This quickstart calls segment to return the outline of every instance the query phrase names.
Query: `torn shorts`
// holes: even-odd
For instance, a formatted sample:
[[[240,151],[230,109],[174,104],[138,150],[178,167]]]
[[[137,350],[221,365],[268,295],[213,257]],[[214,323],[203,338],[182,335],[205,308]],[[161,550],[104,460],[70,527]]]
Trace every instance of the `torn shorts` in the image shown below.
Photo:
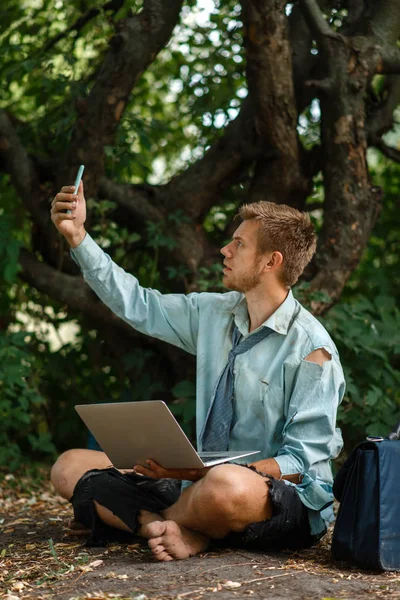
[[[173,479],[155,479],[133,473],[124,474],[114,468],[91,470],[84,474],[76,485],[71,501],[73,506],[75,519],[91,530],[90,546],[102,546],[111,541],[130,541],[134,539],[138,526],[138,516],[140,509],[158,513],[166,509],[177,501],[181,493],[181,481]],[[216,544],[220,545],[266,551],[293,550],[310,547],[316,543],[325,534],[311,535],[307,510],[301,501],[294,487],[272,477],[259,473],[265,480],[269,490],[273,513],[270,519],[248,525],[243,532],[231,532],[222,540],[213,540]],[[118,517],[132,530],[132,534],[109,526],[102,522],[95,509],[94,500]],[[241,465],[257,472],[254,468]]]

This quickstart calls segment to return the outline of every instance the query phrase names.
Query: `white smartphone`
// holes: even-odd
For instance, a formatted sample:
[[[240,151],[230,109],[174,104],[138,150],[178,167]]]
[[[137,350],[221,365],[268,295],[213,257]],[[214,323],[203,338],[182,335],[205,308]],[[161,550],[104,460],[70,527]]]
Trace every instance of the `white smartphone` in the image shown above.
[[[80,165],[75,181],[74,185],[75,187],[74,193],[77,193],[79,188],[79,187],[82,177],[84,170],[84,165]],[[72,212],[71,210],[67,210],[67,214],[71,214]]]

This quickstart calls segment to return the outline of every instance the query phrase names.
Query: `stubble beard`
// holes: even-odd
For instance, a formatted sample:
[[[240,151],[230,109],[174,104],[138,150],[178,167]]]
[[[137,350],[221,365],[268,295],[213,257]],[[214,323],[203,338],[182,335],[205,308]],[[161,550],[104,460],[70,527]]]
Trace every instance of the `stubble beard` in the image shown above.
[[[254,266],[241,274],[235,279],[224,281],[224,284],[228,289],[242,293],[246,293],[250,291],[256,287],[260,283],[261,279],[261,274],[257,268],[262,258],[260,256],[255,262]]]

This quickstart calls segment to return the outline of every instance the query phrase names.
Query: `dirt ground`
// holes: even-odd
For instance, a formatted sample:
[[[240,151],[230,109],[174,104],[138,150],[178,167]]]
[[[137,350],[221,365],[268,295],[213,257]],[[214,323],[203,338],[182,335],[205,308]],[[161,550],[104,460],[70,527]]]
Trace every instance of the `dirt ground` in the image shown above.
[[[296,553],[269,554],[225,549],[210,551],[184,561],[161,563],[155,562],[145,544],[140,542],[128,545],[111,545],[106,548],[87,548],[84,540],[66,526],[72,514],[69,504],[53,493],[47,481],[47,473],[42,470],[40,478],[0,473],[0,598],[6,600],[22,600],[29,598],[52,600],[89,599],[95,600],[116,599],[148,600],[157,599],[195,600],[200,599],[266,598],[291,600],[316,599],[320,600],[381,598],[400,599],[400,573],[367,573],[333,562],[330,556],[330,535],[326,536],[316,548]]]

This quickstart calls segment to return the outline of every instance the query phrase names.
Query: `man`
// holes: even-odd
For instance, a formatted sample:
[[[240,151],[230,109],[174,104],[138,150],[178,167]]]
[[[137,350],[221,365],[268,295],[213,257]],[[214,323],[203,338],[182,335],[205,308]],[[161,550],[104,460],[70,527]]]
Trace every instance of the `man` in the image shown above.
[[[136,278],[123,271],[101,250],[84,229],[86,213],[82,182],[78,191],[72,186],[62,188],[52,202],[52,220],[71,246],[73,257],[80,266],[85,279],[101,299],[118,315],[139,331],[176,345],[197,356],[197,439],[199,450],[239,450],[251,448],[260,451],[259,459],[250,465],[226,464],[199,470],[167,470],[151,461],[126,473],[112,469],[104,453],[88,450],[70,450],[61,455],[52,470],[52,480],[57,492],[72,502],[76,520],[91,528],[95,543],[120,530],[145,537],[156,558],[163,561],[189,557],[207,548],[211,540],[268,550],[311,546],[326,532],[326,525],[333,517],[330,460],[338,455],[342,445],[340,432],[335,427],[337,407],[344,395],[344,379],[336,347],[323,326],[294,299],[291,290],[315,251],[316,238],[309,216],[287,206],[261,202],[242,207],[239,214],[242,219],[230,243],[220,250],[224,258],[223,282],[230,291],[224,294],[161,295],[158,291],[142,288]]]

